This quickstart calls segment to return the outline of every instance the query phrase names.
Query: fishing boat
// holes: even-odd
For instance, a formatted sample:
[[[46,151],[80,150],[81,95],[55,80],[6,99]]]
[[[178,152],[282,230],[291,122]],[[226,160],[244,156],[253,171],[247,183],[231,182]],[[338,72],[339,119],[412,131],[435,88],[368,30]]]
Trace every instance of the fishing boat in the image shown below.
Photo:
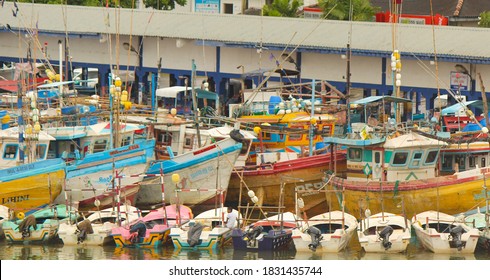
[[[112,236],[117,247],[160,247],[166,242],[171,228],[189,221],[193,218],[192,210],[188,207],[183,205],[172,204],[157,209],[125,226],[117,227],[112,229]]]
[[[485,250],[490,250],[490,237],[489,210],[488,206],[484,209],[478,208],[476,212],[465,216],[465,222],[469,227],[475,228],[479,230],[480,237],[477,245],[478,246]]]
[[[412,218],[412,226],[418,238],[424,247],[434,253],[450,253],[473,254],[478,243],[479,233],[478,229],[472,228],[465,224],[464,219],[460,219],[442,212],[430,210],[418,213]]]
[[[48,157],[63,159],[66,163],[66,182],[65,187],[55,201],[56,203],[79,202],[78,210],[95,210],[115,205],[116,196],[121,197],[123,203],[134,203],[139,187],[137,183],[143,179],[139,176],[125,176],[119,187],[116,191],[116,177],[144,173],[150,161],[154,159],[155,140],[139,137],[146,127],[139,125],[122,123],[115,125],[108,122],[101,122],[96,124],[84,125],[50,127],[46,129],[55,139],[48,152]],[[118,141],[113,141],[113,129],[117,129],[119,134]]]
[[[59,225],[58,234],[64,245],[75,245],[79,244],[86,245],[98,245],[102,246],[114,243],[111,230],[116,227],[121,226],[125,226],[141,217],[141,211],[135,207],[123,203],[119,210],[115,207],[94,211],[82,221],[73,224],[63,223]]]
[[[337,210],[323,213],[312,217],[308,219],[303,223],[303,227],[299,228],[293,229],[292,237],[296,251],[331,252],[339,252],[345,249],[358,228],[358,223],[355,217],[342,211]]]
[[[247,250],[270,251],[278,250],[282,248],[286,248],[292,244],[292,230],[300,225],[299,220],[292,212],[287,212],[275,215],[274,215],[255,222],[244,228],[237,228],[232,231],[233,248],[236,250]]]
[[[5,237],[5,235],[3,229],[3,222],[10,220],[12,214],[8,207],[1,205],[0,206],[0,240],[4,239]]]
[[[361,246],[366,253],[396,253],[405,252],[410,242],[411,236],[411,222],[403,216],[387,212],[381,212],[373,215],[368,214],[365,218],[361,220],[358,232],[358,239]]]
[[[278,190],[281,184],[286,180],[284,204],[286,207],[285,211],[294,211],[296,189],[305,190],[301,195],[305,204],[305,208],[311,215],[323,213],[327,206],[324,194],[317,191],[322,189],[324,175],[327,170],[336,170],[338,174],[343,174],[346,168],[346,158],[345,151],[329,149],[328,145],[323,145],[323,137],[334,135],[335,119],[331,114],[317,114],[311,115],[304,112],[293,112],[280,115],[258,116],[244,116],[238,119],[244,125],[248,127],[254,126],[254,130],[258,137],[252,144],[250,156],[244,165],[236,167],[231,176],[229,189],[228,202],[239,204],[240,192],[245,186],[256,193],[259,200],[259,205],[275,205],[278,200]],[[295,180],[291,179],[285,180],[285,178],[298,178]]]
[[[345,202],[346,211],[361,219],[366,208],[375,213],[385,211],[391,213],[399,213],[403,202],[405,206],[405,214],[409,216],[434,209],[452,215],[464,212],[485,201],[484,178],[489,171],[489,167],[477,167],[473,169],[454,173],[446,176],[439,174],[441,149],[447,147],[447,143],[441,139],[428,137],[426,133],[421,133],[417,127],[397,125],[395,119],[391,119],[382,126],[373,126],[362,123],[352,124],[352,132],[345,138],[335,137],[325,138],[326,143],[347,146],[347,163],[348,169],[345,177],[335,176],[332,180],[333,188],[346,190],[343,198],[337,196],[332,202],[333,207],[339,207],[339,203]],[[375,102],[379,104],[408,102],[408,100],[386,96],[374,96],[356,101],[356,103],[370,104]]]
[[[221,208],[211,209],[196,216],[190,221],[179,227],[171,228],[169,236],[172,240],[175,249],[179,250],[186,249],[215,250],[223,246],[231,241],[231,237],[232,229],[225,226],[225,220],[227,213],[227,207],[219,207]],[[238,211],[234,209],[232,211],[236,213],[239,218]],[[238,226],[237,225],[236,221],[234,227]]]
[[[25,132],[19,133],[19,127],[11,127],[0,130],[0,148],[3,156],[0,159],[0,204],[5,206],[13,210],[15,215],[22,213],[29,213],[45,206],[53,202],[57,196],[61,193],[65,178],[65,162],[60,159],[50,159],[47,152],[52,143],[55,139],[39,127],[34,128],[31,126],[26,128]],[[4,120],[8,114],[3,116]],[[22,142],[18,141],[22,138]]]
[[[6,221],[3,223],[3,227],[6,239],[8,243],[22,243],[26,242],[31,243],[45,243],[57,241],[58,234],[57,236],[59,226],[61,222],[71,223],[77,219],[77,215],[70,212],[66,205],[50,205],[24,217],[19,216],[17,220],[10,221]]]
[[[149,176],[141,182],[140,187],[141,191],[138,196],[138,201],[136,205],[145,204],[147,205],[161,203],[161,195],[164,191],[165,203],[176,203],[183,204],[191,208],[196,212],[202,212],[213,208],[218,198],[222,193],[226,199],[231,172],[242,148],[242,144],[233,138],[229,137],[209,144],[180,155],[177,155],[168,160],[162,160],[152,161],[144,173]],[[163,174],[163,189],[161,179],[152,175],[159,175]]]

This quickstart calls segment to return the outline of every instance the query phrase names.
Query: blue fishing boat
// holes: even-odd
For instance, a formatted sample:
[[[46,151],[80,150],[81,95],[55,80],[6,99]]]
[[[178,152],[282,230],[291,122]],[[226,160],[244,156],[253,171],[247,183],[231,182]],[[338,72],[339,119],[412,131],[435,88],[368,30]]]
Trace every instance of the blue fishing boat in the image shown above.
[[[155,139],[145,139],[143,135],[146,126],[120,123],[117,128],[119,135],[117,143],[112,142],[113,136],[111,129],[115,126],[108,122],[102,122],[90,125],[69,126],[48,128],[47,131],[56,139],[48,152],[49,157],[62,158],[66,163],[66,187],[56,199],[55,203],[79,202],[79,210],[100,209],[111,206],[118,195],[125,202],[132,203],[139,189],[137,183],[143,178],[127,176],[120,184],[114,180],[118,176],[144,173],[150,161],[154,159]]]

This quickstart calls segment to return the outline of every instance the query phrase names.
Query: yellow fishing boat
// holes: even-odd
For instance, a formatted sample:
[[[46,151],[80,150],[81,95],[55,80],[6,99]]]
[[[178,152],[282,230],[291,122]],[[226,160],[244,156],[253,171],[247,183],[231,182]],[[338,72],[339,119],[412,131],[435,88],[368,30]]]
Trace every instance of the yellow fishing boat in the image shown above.
[[[56,197],[61,193],[65,178],[65,171],[66,163],[61,159],[47,159],[49,143],[55,139],[43,131],[32,131],[26,130],[24,143],[19,143],[19,135],[17,127],[0,130],[0,150],[3,154],[0,158],[0,201],[1,205],[7,206],[21,216],[27,212],[35,210],[53,202]],[[20,148],[25,145],[24,149]]]

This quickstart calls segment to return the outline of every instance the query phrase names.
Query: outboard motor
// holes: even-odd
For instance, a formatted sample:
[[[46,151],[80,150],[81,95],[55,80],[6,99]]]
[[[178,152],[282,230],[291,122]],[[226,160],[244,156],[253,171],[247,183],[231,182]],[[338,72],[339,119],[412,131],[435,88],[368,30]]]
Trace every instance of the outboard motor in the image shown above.
[[[461,236],[464,232],[463,226],[459,225],[455,227],[450,229],[450,235],[455,244],[456,248],[457,246],[458,251],[461,251],[464,246],[463,247],[463,243],[461,239]]]
[[[77,244],[79,244],[86,240],[87,234],[92,234],[94,233],[90,220],[87,220],[87,219],[77,224],[76,223],[77,229],[76,233],[78,233],[77,236]]]
[[[320,242],[323,238],[322,234],[321,236],[321,231],[316,227],[314,226],[312,226],[307,229],[306,233],[310,235],[311,239],[311,243],[308,246],[308,247],[311,251],[315,252],[317,248],[320,244]]]
[[[131,234],[130,239],[132,243],[138,243],[140,239],[140,238],[144,238],[146,234],[146,226],[144,223],[140,222],[130,227],[130,231],[129,231]]]
[[[193,247],[199,244],[200,238],[200,236],[203,230],[204,226],[200,223],[195,223],[191,225],[190,226],[188,232],[188,242],[189,246]]]
[[[263,231],[263,227],[261,226],[251,227],[246,233],[245,236],[248,240],[248,245],[251,246],[252,246],[252,242],[255,246],[256,239],[262,232]]]
[[[389,225],[385,227],[379,232],[379,236],[382,240],[382,244],[385,249],[386,250],[390,249],[392,244],[389,240],[389,238],[393,232],[393,228]]]

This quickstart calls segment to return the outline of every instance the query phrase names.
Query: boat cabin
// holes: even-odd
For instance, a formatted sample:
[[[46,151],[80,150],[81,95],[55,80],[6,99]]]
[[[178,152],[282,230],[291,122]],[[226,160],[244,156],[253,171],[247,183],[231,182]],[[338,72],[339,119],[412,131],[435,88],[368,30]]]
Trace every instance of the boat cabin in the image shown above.
[[[121,124],[119,131],[119,139],[118,143],[113,143],[110,138],[114,136],[111,132],[111,126],[109,122],[103,122],[97,124],[86,126],[62,127],[57,127],[47,128],[47,130],[55,139],[49,149],[48,154],[48,158],[62,158],[68,161],[79,159],[83,159],[88,154],[93,154],[106,151],[114,147],[126,147],[135,143],[135,134],[143,132],[144,127],[140,125],[128,124]]]
[[[29,134],[29,129],[23,134],[24,140],[23,144],[19,142],[19,134],[18,127],[11,127],[11,128],[0,130],[0,149],[1,153],[0,164],[0,169],[18,166],[20,161],[21,147],[25,146],[24,151],[24,163],[46,160],[48,154],[47,152],[50,146],[50,143],[55,140],[55,139],[44,131],[33,132],[31,127]]]

